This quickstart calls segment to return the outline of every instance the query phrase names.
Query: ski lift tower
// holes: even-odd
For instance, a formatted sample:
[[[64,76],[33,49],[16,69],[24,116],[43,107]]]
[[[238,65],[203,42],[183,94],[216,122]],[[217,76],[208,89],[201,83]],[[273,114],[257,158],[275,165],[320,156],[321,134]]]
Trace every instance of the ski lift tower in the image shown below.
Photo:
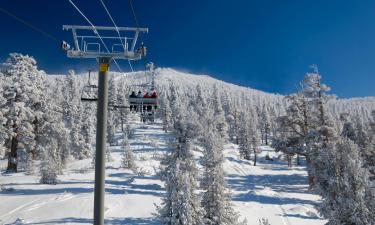
[[[152,78],[151,85],[151,91],[154,91],[156,87],[155,86],[155,66],[153,62],[148,63],[146,64],[146,68],[148,69],[151,74],[151,80]]]
[[[123,60],[138,60],[142,58],[146,55],[146,49],[142,42],[140,47],[136,49],[136,45],[139,34],[148,32],[148,28],[117,27],[99,26],[89,26],[63,25],[63,30],[71,31],[73,36],[74,46],[72,49],[66,41],[61,42],[61,47],[66,53],[69,58],[95,58],[98,62],[99,77],[98,82],[98,96],[97,119],[96,142],[95,177],[94,202],[94,225],[104,225],[104,204],[105,182],[105,159],[106,137],[107,123],[108,101],[108,70],[111,61],[116,59]],[[98,31],[108,34],[113,32],[114,36],[100,36]],[[126,36],[121,37],[120,32],[128,34],[132,34],[132,37]],[[121,44],[113,44],[114,39],[120,39]],[[81,33],[88,33],[92,34],[91,31],[96,35],[78,34]],[[111,42],[110,49],[106,45]]]

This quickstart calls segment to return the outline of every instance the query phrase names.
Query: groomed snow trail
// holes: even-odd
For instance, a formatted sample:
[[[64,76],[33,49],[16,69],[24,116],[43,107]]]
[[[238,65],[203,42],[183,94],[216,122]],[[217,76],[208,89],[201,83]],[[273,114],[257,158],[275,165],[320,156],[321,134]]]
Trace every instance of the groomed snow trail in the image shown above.
[[[242,216],[247,218],[249,225],[258,225],[258,219],[267,218],[272,225],[321,225],[325,222],[316,216],[316,210],[312,207],[319,200],[318,196],[307,193],[306,173],[303,167],[288,169],[285,164],[260,162],[255,168],[250,161],[239,160],[237,146],[231,144],[225,146],[226,161],[224,166],[227,173],[227,181],[231,190],[234,207]],[[23,218],[26,224],[92,224],[94,173],[90,159],[78,161],[73,161],[68,165],[64,175],[59,176],[60,182],[56,185],[39,185],[37,176],[26,176],[22,173],[16,174],[4,174],[0,176],[0,183],[15,190],[7,192],[0,192],[0,224],[11,224],[18,218]],[[143,174],[136,174],[132,171],[120,168],[121,156],[121,146],[111,146],[112,161],[107,163],[106,170],[106,200],[105,209],[106,225],[126,225],[159,224],[152,214],[156,212],[155,204],[160,204],[163,193],[163,184],[156,175],[161,157],[168,149],[167,143],[170,136],[162,131],[162,125],[158,123],[151,125],[133,122],[135,133],[134,138],[129,141],[136,157],[136,163]],[[203,153],[198,151],[194,154],[199,158]],[[121,144],[121,133],[116,136]],[[5,161],[0,161],[0,165],[4,168]]]
[[[259,156],[257,166],[253,166],[253,162],[240,159],[238,151],[238,146],[231,144],[225,146],[225,154],[226,160],[224,166],[227,176],[227,181],[232,193],[232,199],[236,209],[240,212],[242,216],[246,216],[249,225],[258,225],[258,221],[263,218],[268,219],[271,225],[322,225],[326,222],[319,218],[316,209],[313,207],[319,202],[319,197],[307,192],[307,175],[304,167],[295,167],[290,169],[284,164],[276,161],[270,162],[263,159],[267,153],[271,156],[276,154],[268,146],[262,146],[263,151]]]
[[[44,185],[38,184],[38,175],[26,176],[22,173],[16,174],[4,174],[0,176],[0,184],[15,190],[7,192],[0,192],[0,224],[12,224],[18,218],[24,219],[26,224],[92,224],[94,173],[90,158],[86,160],[74,161],[69,164],[63,176],[59,176],[60,183],[56,185]],[[159,162],[162,155],[167,150],[166,139],[168,135],[163,132],[160,124],[152,125],[144,125],[135,121],[132,125],[135,129],[134,139],[129,140],[136,157],[136,163],[143,174],[136,174],[132,171],[120,167],[122,150],[120,146],[110,146],[112,160],[106,164],[106,183],[105,210],[106,224],[158,224],[153,215],[155,208],[154,204],[160,204],[163,184],[155,174],[159,166]],[[121,144],[121,132],[117,136]],[[0,163],[3,169],[5,161]]]

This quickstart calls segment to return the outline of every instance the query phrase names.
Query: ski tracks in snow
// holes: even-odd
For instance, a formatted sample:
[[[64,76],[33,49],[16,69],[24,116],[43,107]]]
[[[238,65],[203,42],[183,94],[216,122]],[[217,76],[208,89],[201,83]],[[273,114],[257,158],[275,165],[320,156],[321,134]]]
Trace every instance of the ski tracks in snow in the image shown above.
[[[47,197],[46,198],[40,197],[34,199],[15,208],[4,214],[0,216],[0,222],[5,221],[10,218],[13,214],[18,213],[20,213],[34,210],[38,209],[52,202],[62,202],[74,198],[74,194],[70,193],[64,193],[59,196]]]
[[[279,208],[277,209],[281,212],[280,216],[281,215],[280,217],[282,221],[283,225],[292,225],[292,224],[289,219],[288,217],[284,216],[285,214],[286,216],[286,212],[284,208],[280,205],[276,206],[273,207],[277,208]]]
[[[245,166],[249,164],[240,164],[236,162],[231,162],[229,159],[228,161],[232,169],[237,172],[240,176],[247,177],[252,176],[251,171],[252,168],[242,168]],[[279,224],[286,225],[293,225],[289,219],[289,218],[285,216],[287,214],[285,209],[281,206],[283,205],[273,205],[273,206],[280,215],[279,217],[281,221],[281,223]],[[272,192],[276,194],[271,194],[274,195],[272,196],[280,199],[282,197],[279,192],[277,192],[270,187],[267,186],[267,182],[262,182],[260,179],[260,182],[256,184],[252,184],[255,186],[256,185],[260,185],[264,186],[265,189],[271,189]]]
[[[3,215],[0,216],[0,221],[4,220],[9,216],[10,216],[15,213],[27,208],[27,207],[32,206],[33,203],[37,202],[42,198],[38,198],[34,199],[15,208],[16,209],[11,210]]]

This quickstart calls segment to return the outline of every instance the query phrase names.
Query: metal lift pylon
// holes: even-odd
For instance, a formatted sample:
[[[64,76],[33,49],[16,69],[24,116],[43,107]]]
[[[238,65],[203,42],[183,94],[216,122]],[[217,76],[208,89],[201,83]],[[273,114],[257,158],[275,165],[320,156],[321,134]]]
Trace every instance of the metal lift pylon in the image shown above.
[[[97,26],[95,27],[89,26],[63,25],[63,30],[71,30],[72,32],[74,43],[74,48],[71,48],[67,42],[63,41],[61,44],[61,48],[66,51],[67,57],[74,58],[96,58],[98,62],[99,75],[98,84],[98,96],[97,119],[96,142],[95,176],[94,201],[94,225],[104,225],[104,204],[105,182],[105,159],[106,137],[107,124],[108,102],[108,72],[111,61],[117,59],[134,60],[138,60],[142,58],[146,55],[146,49],[142,42],[141,48],[135,49],[137,40],[140,33],[147,33],[149,29],[145,28],[117,27]],[[125,37],[119,37],[119,35],[101,37],[98,32],[99,29],[108,32],[121,32],[134,33],[133,38]],[[112,44],[112,52],[110,52],[103,40],[117,39],[119,38],[122,40],[120,46],[121,46],[120,51],[118,48],[119,44]],[[89,30],[93,31],[96,36],[82,35],[78,35],[78,31],[83,32]],[[94,40],[100,40],[100,43],[92,43],[87,41]],[[102,44],[105,47],[106,51],[101,51]],[[97,46],[97,49],[90,49],[90,46]],[[128,41],[132,41],[130,47],[128,45]]]

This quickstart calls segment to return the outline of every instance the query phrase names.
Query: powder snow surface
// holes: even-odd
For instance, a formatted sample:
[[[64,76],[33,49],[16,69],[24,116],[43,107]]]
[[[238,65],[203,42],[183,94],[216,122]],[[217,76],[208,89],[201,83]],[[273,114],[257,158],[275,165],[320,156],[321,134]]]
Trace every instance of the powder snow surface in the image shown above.
[[[231,191],[234,208],[240,213],[242,217],[246,217],[249,225],[258,225],[258,220],[265,217],[273,225],[322,225],[326,222],[319,217],[314,207],[319,201],[319,197],[308,192],[307,185],[306,171],[304,167],[296,167],[289,169],[285,164],[276,159],[277,156],[271,149],[265,146],[261,148],[258,166],[252,166],[252,162],[240,159],[236,145],[229,144],[224,147],[226,160],[224,166],[227,173],[228,186]],[[92,224],[94,175],[91,159],[70,162],[64,174],[59,176],[60,182],[56,185],[42,185],[38,183],[39,179],[37,175],[13,174],[0,174],[0,184],[4,190],[0,192],[0,224]],[[111,146],[112,161],[107,163],[106,170],[105,224],[121,225],[128,224],[159,224],[154,215],[156,211],[155,204],[159,205],[164,192],[162,183],[156,173],[159,169],[160,158],[168,151],[167,143],[170,136],[162,131],[160,123],[149,125],[133,122],[136,131],[135,138],[130,140],[131,146],[134,150],[137,165],[144,174],[134,174],[132,171],[120,168],[121,156],[121,146]],[[263,157],[267,154],[275,158],[273,162],[265,161]],[[195,153],[198,163],[202,153],[197,147]],[[6,160],[0,160],[1,169],[6,167]],[[121,144],[121,134],[117,134],[118,138]]]

